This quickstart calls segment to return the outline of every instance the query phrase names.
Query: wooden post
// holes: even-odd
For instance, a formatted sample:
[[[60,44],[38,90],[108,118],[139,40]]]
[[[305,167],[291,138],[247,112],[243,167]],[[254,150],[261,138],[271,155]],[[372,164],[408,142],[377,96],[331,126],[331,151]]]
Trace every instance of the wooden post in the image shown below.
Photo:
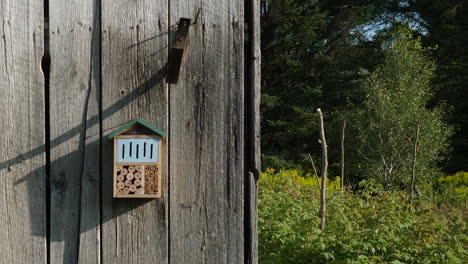
[[[414,193],[415,189],[414,185],[415,183],[416,163],[418,148],[418,144],[420,131],[420,127],[421,126],[417,125],[416,136],[414,144],[413,161],[412,176],[411,180],[410,193],[410,204],[414,203],[413,202]]]
[[[344,172],[345,168],[345,148],[344,143],[345,139],[346,121],[347,120],[343,120],[342,127],[341,147],[341,191],[344,192],[344,184],[345,176]]]
[[[325,135],[324,125],[322,112],[321,111],[319,107],[317,110],[319,121],[319,128],[322,150],[322,168],[321,172],[322,180],[320,200],[320,210],[319,214],[321,221],[321,230],[325,230],[326,212],[326,191],[327,171],[328,167],[327,152],[327,145]]]
[[[245,236],[244,260],[246,264],[254,264],[258,263],[258,247],[257,220],[258,216],[257,209],[257,201],[258,181],[260,176],[261,168],[260,139],[260,130],[261,118],[260,114],[261,86],[261,44],[260,9],[261,1],[255,0],[244,0],[244,28],[248,28],[247,36],[243,38],[248,40],[244,45],[246,66],[245,67],[245,102],[246,106],[244,114],[246,131],[248,131],[245,137],[247,139],[246,146],[247,153],[244,154],[250,161],[246,170],[245,199],[245,221],[244,225],[246,234]]]

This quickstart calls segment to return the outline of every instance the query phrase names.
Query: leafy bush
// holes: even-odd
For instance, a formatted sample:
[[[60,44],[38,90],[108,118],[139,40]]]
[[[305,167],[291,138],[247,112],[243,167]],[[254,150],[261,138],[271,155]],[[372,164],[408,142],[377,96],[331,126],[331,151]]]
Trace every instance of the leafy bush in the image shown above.
[[[385,58],[383,64],[378,67],[362,86],[367,95],[362,105],[349,105],[350,110],[342,112],[343,118],[349,121],[348,138],[350,148],[348,156],[353,163],[358,165],[350,169],[357,175],[366,179],[376,178],[385,185],[386,189],[399,189],[403,186],[408,186],[411,179],[412,163],[414,148],[416,128],[419,124],[421,131],[418,144],[417,168],[418,172],[417,180],[433,181],[439,162],[445,158],[449,148],[449,139],[453,133],[453,128],[447,125],[444,119],[447,109],[442,105],[429,108],[433,98],[434,91],[431,84],[435,71],[435,64],[430,58],[430,49],[423,48],[421,38],[413,38],[411,30],[403,27],[395,33],[392,41],[385,50]]]
[[[324,232],[320,232],[318,215],[319,207],[319,192],[316,179],[309,174],[294,170],[276,172],[271,169],[261,175],[259,186],[259,253],[260,263],[409,263],[467,263],[468,259],[466,249],[468,240],[466,220],[462,209],[450,210],[439,209],[435,204],[421,199],[415,201],[415,210],[410,212],[406,192],[384,192],[382,187],[371,182],[363,182],[360,191],[355,194],[338,192],[339,180],[331,182],[329,186],[327,206],[327,226]]]
[[[457,197],[463,199],[463,200],[468,199],[468,172],[461,171],[454,174],[455,175],[450,175],[445,177],[439,178],[438,182],[441,189],[448,195],[453,194]]]

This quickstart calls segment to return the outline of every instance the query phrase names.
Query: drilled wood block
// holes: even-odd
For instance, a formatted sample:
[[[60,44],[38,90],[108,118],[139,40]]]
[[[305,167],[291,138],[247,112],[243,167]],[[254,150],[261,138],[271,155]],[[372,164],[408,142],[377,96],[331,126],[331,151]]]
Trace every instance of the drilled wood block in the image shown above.
[[[158,194],[160,186],[159,185],[159,166],[157,165],[149,165],[145,166],[145,194],[151,194],[153,195]]]

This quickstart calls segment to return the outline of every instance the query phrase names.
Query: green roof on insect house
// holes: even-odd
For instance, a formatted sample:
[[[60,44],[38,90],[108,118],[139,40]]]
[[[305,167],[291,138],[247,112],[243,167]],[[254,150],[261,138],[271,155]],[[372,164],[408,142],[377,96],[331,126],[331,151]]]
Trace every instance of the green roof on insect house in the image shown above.
[[[167,134],[160,130],[152,126],[146,122],[140,119],[136,119],[124,125],[116,131],[112,133],[107,137],[110,139],[126,131],[132,127],[133,126],[138,124],[143,126],[147,128],[153,132],[163,137],[167,137]]]

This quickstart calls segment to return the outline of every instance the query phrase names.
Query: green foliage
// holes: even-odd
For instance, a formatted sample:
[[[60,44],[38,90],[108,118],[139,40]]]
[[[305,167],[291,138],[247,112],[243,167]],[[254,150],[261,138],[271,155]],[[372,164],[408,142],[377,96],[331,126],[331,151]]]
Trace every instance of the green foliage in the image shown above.
[[[414,212],[410,212],[407,201],[407,192],[384,192],[380,186],[370,181],[362,183],[357,194],[343,194],[336,189],[340,182],[332,182],[328,191],[327,214],[327,226],[324,232],[320,232],[318,215],[319,207],[319,192],[315,179],[309,174],[292,170],[277,172],[271,169],[261,175],[259,186],[259,251],[260,263],[435,263],[467,263],[468,259],[466,248],[468,241],[468,230],[463,209],[451,210],[438,209],[436,205],[422,199],[416,200]]]
[[[463,199],[468,199],[468,172],[467,172],[462,171],[458,172],[453,175],[451,175],[444,177],[438,179],[438,182],[443,192],[447,194],[453,194],[457,197]]]
[[[452,108],[446,120],[457,129],[450,141],[453,150],[446,160],[438,163],[449,173],[467,169],[468,145],[468,99],[468,51],[465,47],[468,40],[467,23],[468,25],[468,5],[458,0],[435,1],[431,0],[348,0],[344,1],[328,0],[320,1],[298,0],[268,0],[268,11],[262,17],[262,113],[262,149],[265,156],[263,161],[266,166],[283,166],[289,168],[299,165],[306,168],[306,163],[301,162],[303,155],[309,153],[313,154],[320,152],[320,145],[316,143],[317,127],[313,109],[319,107],[325,110],[326,124],[337,120],[330,114],[343,108],[348,101],[359,108],[367,93],[361,89],[363,80],[382,63],[382,42],[393,40],[392,32],[402,24],[409,24],[421,37],[420,45],[424,47],[439,47],[431,52],[432,59],[426,68],[433,70],[431,83],[434,88],[430,104],[445,103]],[[331,169],[335,168],[333,162],[339,160],[339,154],[335,148],[330,148]],[[337,144],[336,138],[330,137],[330,145]],[[330,132],[340,129],[328,125]],[[360,177],[360,172],[354,175]]]
[[[361,106],[350,105],[351,110],[345,113],[343,118],[350,122],[349,144],[352,150],[350,156],[356,166],[355,174],[368,178],[376,178],[387,187],[407,185],[410,180],[416,127],[420,124],[421,130],[418,148],[417,180],[428,180],[434,177],[433,172],[437,165],[447,154],[449,147],[449,139],[454,130],[444,122],[445,111],[443,106],[427,108],[434,94],[430,83],[434,75],[435,65],[428,55],[428,49],[422,47],[421,40],[413,38],[410,30],[401,27],[396,33],[386,49],[384,62],[364,84],[364,88],[367,93],[367,97]]]
[[[314,108],[321,107],[327,112],[345,104],[347,98],[353,99],[362,96],[359,92],[359,83],[367,73],[367,69],[373,68],[377,63],[379,56],[379,45],[365,41],[363,36],[356,33],[356,27],[368,20],[376,10],[374,6],[383,1],[369,0],[325,1],[293,0],[269,0],[269,12],[262,17],[262,150],[264,154],[263,165],[268,166],[281,166],[286,169],[302,160],[305,153],[316,153],[321,149],[316,138],[318,131]]]
[[[320,185],[322,181],[322,177],[317,177],[316,175],[309,172],[305,172],[299,169],[295,169],[281,170],[278,171],[272,168],[267,168],[262,175],[263,178],[267,178],[277,183],[283,179],[290,179],[296,182],[302,186],[306,188],[315,189],[313,190],[318,190]],[[331,190],[333,191],[340,190],[341,182],[340,177],[335,177],[335,179],[331,180],[327,177],[327,185],[326,183],[327,190]]]
[[[468,49],[465,48],[468,41],[468,14],[468,6],[465,1],[453,0],[436,1],[432,0],[410,0],[407,7],[400,8],[399,12],[404,15],[412,17],[416,21],[420,21],[421,25],[427,32],[423,37],[423,41],[426,46],[438,46],[438,49],[433,53],[437,67],[434,82],[436,89],[436,100],[445,102],[454,109],[449,117],[449,122],[459,128],[456,132],[452,139],[451,144],[453,148],[452,157],[444,164],[447,171],[451,173],[462,170],[468,170],[468,138],[467,134],[468,130],[468,90]]]

